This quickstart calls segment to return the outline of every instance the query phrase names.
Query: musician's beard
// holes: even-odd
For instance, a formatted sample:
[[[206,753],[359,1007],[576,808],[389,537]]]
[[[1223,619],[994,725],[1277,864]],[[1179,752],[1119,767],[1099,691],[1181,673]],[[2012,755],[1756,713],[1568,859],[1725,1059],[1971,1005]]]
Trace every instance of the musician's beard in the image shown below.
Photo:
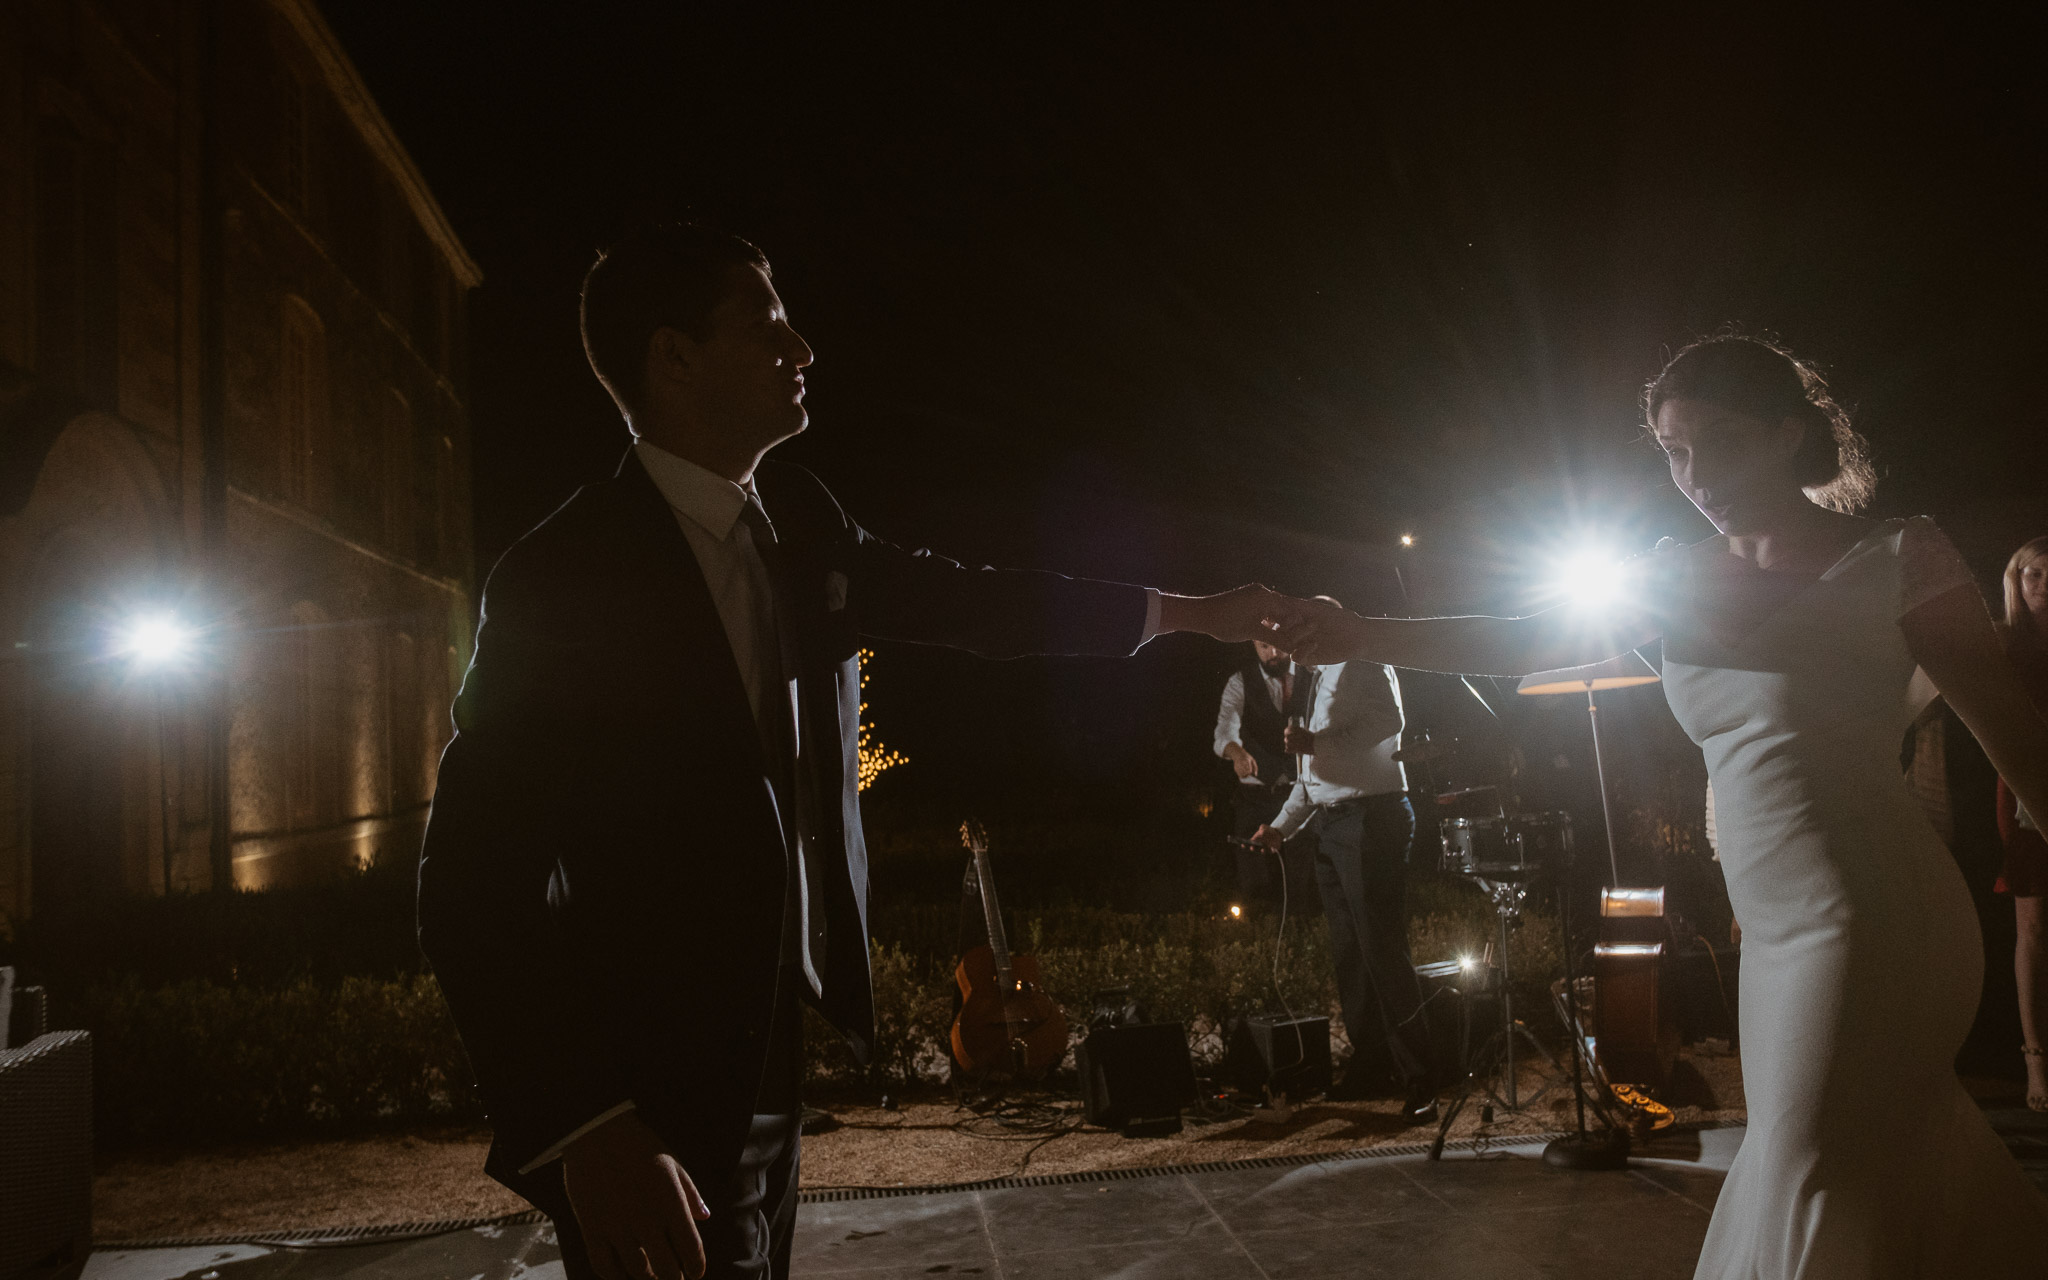
[[[1284,657],[1279,657],[1269,661],[1262,661],[1261,665],[1266,674],[1275,678],[1283,677],[1287,672],[1292,659]]]

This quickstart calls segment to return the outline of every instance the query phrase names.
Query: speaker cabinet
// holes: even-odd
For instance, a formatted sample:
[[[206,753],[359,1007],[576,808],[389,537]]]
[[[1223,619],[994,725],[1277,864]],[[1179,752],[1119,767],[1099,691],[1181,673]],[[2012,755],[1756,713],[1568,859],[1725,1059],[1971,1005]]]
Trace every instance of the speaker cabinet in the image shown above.
[[[1241,1019],[1235,1026],[1228,1052],[1228,1071],[1237,1088],[1253,1093],[1267,1089],[1297,1099],[1329,1091],[1332,1080],[1329,1018],[1319,1016],[1291,1018],[1259,1014]]]
[[[1181,1110],[1197,1101],[1198,1089],[1184,1027],[1177,1022],[1106,1027],[1093,1030],[1076,1049],[1076,1067],[1081,1082],[1085,1121],[1107,1128],[1126,1129],[1143,1125],[1149,1133],[1178,1131]]]

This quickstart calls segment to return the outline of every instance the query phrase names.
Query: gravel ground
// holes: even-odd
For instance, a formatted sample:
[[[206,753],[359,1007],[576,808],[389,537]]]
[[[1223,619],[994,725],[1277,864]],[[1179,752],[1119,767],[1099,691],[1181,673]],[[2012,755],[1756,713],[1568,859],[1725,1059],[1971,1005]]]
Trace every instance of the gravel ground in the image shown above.
[[[489,1136],[477,1130],[447,1130],[321,1142],[229,1146],[198,1152],[125,1152],[104,1162],[95,1181],[95,1235],[102,1242],[343,1225],[366,1225],[506,1214],[529,1207],[480,1171]],[[1395,1100],[1311,1104],[1282,1124],[1241,1116],[1191,1123],[1171,1138],[1129,1139],[1100,1129],[1074,1128],[1079,1105],[1051,1097],[1062,1132],[1016,1132],[958,1106],[949,1094],[934,1090],[888,1111],[869,1103],[824,1101],[840,1127],[804,1139],[803,1183],[806,1187],[932,1185],[1010,1176],[1337,1152],[1387,1143],[1425,1140],[1431,1131],[1401,1125]],[[1737,1120],[1743,1115],[1739,1065],[1720,1042],[1706,1042],[1687,1052],[1685,1077],[1673,1097],[1680,1120]],[[1502,1114],[1486,1131],[1500,1136],[1569,1127],[1566,1099],[1554,1093],[1524,1114]],[[1476,1106],[1460,1115],[1453,1137],[1475,1137],[1481,1126]]]

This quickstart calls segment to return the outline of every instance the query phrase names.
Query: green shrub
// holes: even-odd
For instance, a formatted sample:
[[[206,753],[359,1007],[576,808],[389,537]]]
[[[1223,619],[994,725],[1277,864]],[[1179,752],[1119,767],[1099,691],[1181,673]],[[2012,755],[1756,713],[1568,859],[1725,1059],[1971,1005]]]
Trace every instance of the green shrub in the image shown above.
[[[94,988],[57,1009],[62,1025],[86,1027],[95,1034],[96,1125],[103,1143],[198,1142],[315,1132],[354,1132],[385,1126],[475,1117],[479,1112],[467,1064],[438,986],[430,976],[391,981],[352,978],[327,986],[304,979],[281,987],[229,986],[197,978],[148,988],[134,979]]]

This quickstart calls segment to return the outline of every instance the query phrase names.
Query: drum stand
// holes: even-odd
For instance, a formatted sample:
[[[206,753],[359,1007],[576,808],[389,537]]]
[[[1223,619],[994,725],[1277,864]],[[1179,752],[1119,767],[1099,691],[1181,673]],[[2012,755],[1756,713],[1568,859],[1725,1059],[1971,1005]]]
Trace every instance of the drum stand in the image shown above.
[[[1476,1050],[1467,1053],[1460,1090],[1445,1108],[1428,1153],[1430,1160],[1440,1159],[1451,1125],[1475,1091],[1483,1090],[1482,1115],[1489,1122],[1495,1108],[1519,1112],[1541,1101],[1559,1082],[1559,1065],[1524,1023],[1514,1017],[1508,944],[1510,928],[1518,919],[1529,890],[1524,883],[1476,878],[1472,881],[1489,894],[1497,915],[1497,941],[1478,988],[1496,993],[1500,1011],[1500,1024]],[[1547,1064],[1550,1078],[1533,1094],[1523,1099],[1516,1076],[1516,1042],[1518,1037]],[[1469,1044],[1469,1004],[1467,1018]]]

